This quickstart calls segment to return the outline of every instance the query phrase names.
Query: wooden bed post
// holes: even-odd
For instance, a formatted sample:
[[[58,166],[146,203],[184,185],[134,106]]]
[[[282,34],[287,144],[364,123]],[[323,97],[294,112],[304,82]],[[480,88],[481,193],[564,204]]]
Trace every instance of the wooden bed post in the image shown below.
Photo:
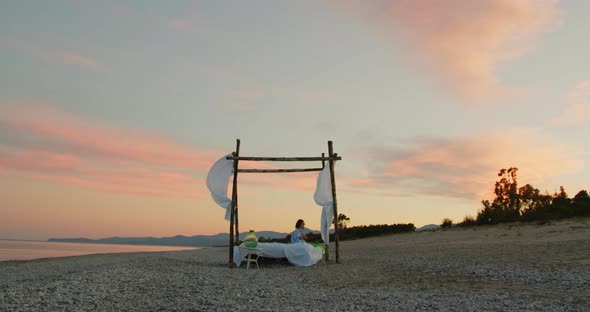
[[[237,185],[238,163],[238,159],[234,158],[233,163],[234,174],[233,179],[232,198],[231,202],[230,223],[229,248],[229,268],[235,268],[235,264],[233,260],[234,250],[233,251],[234,243],[234,219],[235,223],[236,232],[238,227],[237,224]],[[237,141],[236,150],[233,154],[234,157],[239,157],[240,140],[238,138]]]
[[[336,263],[340,263],[339,254],[339,226],[337,221],[338,219],[338,215],[337,202],[336,191],[334,171],[334,166],[335,162],[333,158],[338,155],[333,153],[333,148],[332,141],[328,141],[328,146],[329,160],[331,179],[331,183],[333,202],[334,219],[335,233],[335,245],[336,259]]]
[[[328,242],[327,242],[324,243],[325,256],[325,260],[329,260],[329,229],[328,230],[328,238],[327,236]],[[325,167],[325,161],[324,159],[325,153],[322,153],[322,169],[326,168]],[[323,214],[323,210],[322,208],[322,212]]]
[[[238,206],[238,195],[237,182],[238,164],[238,160],[235,160],[234,165],[234,184],[232,193],[234,202],[235,214],[235,239],[234,241],[235,245],[239,245],[240,241],[239,236],[239,229]],[[237,138],[236,155],[234,156],[239,157],[240,144],[240,140],[238,139]]]

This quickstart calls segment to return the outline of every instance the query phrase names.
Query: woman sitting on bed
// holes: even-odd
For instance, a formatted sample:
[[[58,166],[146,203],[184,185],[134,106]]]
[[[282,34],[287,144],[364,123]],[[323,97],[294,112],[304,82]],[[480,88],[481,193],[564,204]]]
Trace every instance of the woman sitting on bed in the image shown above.
[[[296,222],[295,229],[291,234],[291,243],[298,243],[307,239],[307,236],[302,232],[305,227],[305,223],[304,220],[300,219]]]

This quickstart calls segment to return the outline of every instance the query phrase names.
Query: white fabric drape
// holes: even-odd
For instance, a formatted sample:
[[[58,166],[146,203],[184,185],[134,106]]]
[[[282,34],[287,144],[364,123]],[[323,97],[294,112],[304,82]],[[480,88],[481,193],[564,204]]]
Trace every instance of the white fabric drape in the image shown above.
[[[314,195],[314,199],[317,204],[323,207],[321,217],[321,236],[325,244],[328,245],[329,243],[329,230],[331,226],[334,215],[333,212],[333,207],[332,188],[330,170],[329,165],[326,165],[322,171],[318,175],[316,190]]]
[[[316,248],[309,244],[304,242],[292,244],[272,243],[258,243],[256,248],[260,251],[259,255],[263,257],[272,258],[287,258],[290,263],[296,266],[309,266],[313,265],[322,259],[323,253],[321,249]],[[243,259],[247,257],[247,250],[234,246],[234,253],[233,260],[237,267],[239,267]]]
[[[233,155],[229,154],[224,156],[214,163],[207,176],[206,184],[211,193],[212,197],[217,204],[226,209],[225,220],[230,220],[231,212],[231,199],[227,195],[229,179],[233,174],[233,160],[227,160],[226,157]]]

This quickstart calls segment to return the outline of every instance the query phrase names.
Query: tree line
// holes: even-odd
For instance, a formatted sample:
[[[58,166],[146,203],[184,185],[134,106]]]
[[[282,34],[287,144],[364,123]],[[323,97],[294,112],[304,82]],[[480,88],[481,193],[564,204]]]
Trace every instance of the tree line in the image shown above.
[[[542,222],[567,218],[590,216],[590,196],[586,190],[580,190],[573,198],[569,197],[562,185],[560,191],[553,194],[543,193],[530,183],[518,188],[517,176],[518,168],[511,167],[507,169],[501,169],[498,174],[499,180],[495,182],[494,192],[495,197],[492,201],[482,200],[483,207],[479,210],[476,217],[467,216],[456,226],[467,226],[516,222],[523,222],[538,221]],[[440,226],[446,228],[453,225],[451,219],[445,218]]]
[[[401,224],[397,224],[365,225],[349,227],[347,225],[350,220],[345,214],[339,214],[337,220],[339,227],[340,240],[351,240],[369,237],[409,232],[413,232],[416,229],[413,223]],[[285,237],[272,239],[262,237],[258,238],[258,242],[271,242],[290,243],[290,234]],[[322,242],[321,234],[311,232],[307,234],[306,241],[312,243],[318,243]],[[330,241],[334,241],[335,237],[333,232],[330,235]]]

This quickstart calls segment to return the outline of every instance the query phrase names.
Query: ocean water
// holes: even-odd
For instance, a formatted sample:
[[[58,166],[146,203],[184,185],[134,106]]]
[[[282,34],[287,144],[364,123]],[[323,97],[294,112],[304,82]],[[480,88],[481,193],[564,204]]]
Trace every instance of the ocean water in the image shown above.
[[[0,261],[15,260],[28,260],[44,258],[86,255],[90,254],[107,253],[146,252],[173,251],[199,249],[199,247],[157,246],[133,245],[104,244],[68,243],[33,241],[0,240]]]

